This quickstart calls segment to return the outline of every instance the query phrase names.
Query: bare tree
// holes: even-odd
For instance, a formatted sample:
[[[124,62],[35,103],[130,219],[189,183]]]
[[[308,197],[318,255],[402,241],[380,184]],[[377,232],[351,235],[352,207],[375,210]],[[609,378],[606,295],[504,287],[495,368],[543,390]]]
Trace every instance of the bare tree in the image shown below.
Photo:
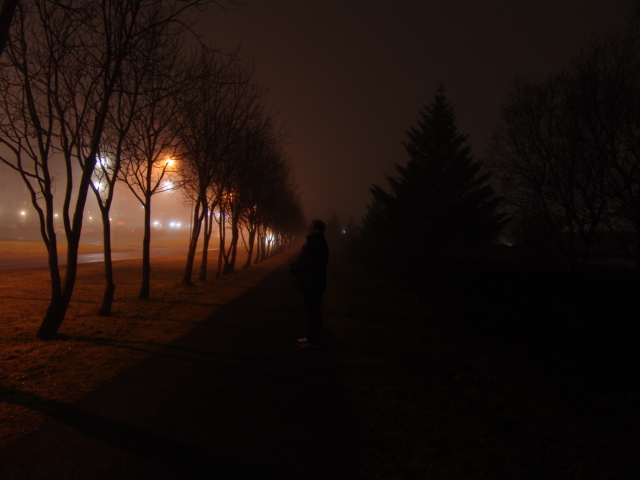
[[[277,143],[276,133],[272,127],[272,115],[267,112],[265,103],[267,91],[259,85],[250,82],[244,85],[237,93],[241,101],[237,103],[236,120],[237,125],[231,158],[229,174],[225,179],[226,185],[219,185],[225,191],[224,200],[220,205],[221,219],[229,218],[231,237],[227,251],[224,247],[224,235],[221,236],[220,251],[219,258],[225,260],[220,273],[227,275],[234,271],[243,212],[252,204],[252,198],[247,192],[247,187],[261,172],[259,167],[262,151],[268,143]]]
[[[239,235],[239,225],[243,204],[238,192],[239,171],[250,161],[247,155],[249,132],[263,119],[264,109],[265,89],[255,82],[253,70],[234,59],[231,64],[223,65],[211,71],[212,60],[205,58],[204,63],[206,70],[202,77],[203,85],[193,89],[195,101],[191,104],[182,138],[185,145],[185,185],[195,206],[190,247],[183,283],[190,283],[198,237],[204,224],[204,242],[199,279],[205,281],[207,272],[208,248],[215,221],[217,223],[219,236],[218,275],[230,273],[233,269]],[[226,235],[227,223],[231,230],[231,238],[228,244]]]
[[[122,142],[127,146],[121,151],[123,156],[123,165],[118,177],[127,185],[144,209],[144,232],[143,241],[142,282],[138,299],[148,299],[150,292],[151,264],[150,255],[152,196],[177,188],[177,164],[180,160],[179,149],[179,127],[176,121],[183,106],[181,94],[187,83],[186,65],[179,60],[183,53],[177,38],[162,49],[157,57],[153,58],[153,69],[145,75],[141,91],[137,97],[136,108],[128,112],[125,123],[119,122]],[[130,122],[129,129],[126,122]]]
[[[209,244],[213,228],[217,224],[219,247],[217,267],[217,276],[229,274],[234,271],[238,245],[247,211],[253,211],[250,243],[254,245],[260,212],[266,211],[257,203],[266,200],[257,193],[262,189],[257,186],[273,179],[276,183],[269,188],[269,193],[284,188],[276,182],[282,178],[272,174],[270,168],[277,169],[279,159],[276,147],[282,139],[274,127],[273,115],[266,107],[267,90],[255,78],[254,70],[234,60],[230,63],[216,63],[216,57],[209,52],[204,52],[202,60],[202,74],[198,76],[198,84],[193,87],[181,135],[185,148],[181,167],[186,195],[193,207],[191,239],[183,283],[190,284],[198,240],[204,230],[202,255],[199,280],[206,281]]]
[[[183,149],[180,165],[180,172],[183,178],[183,187],[193,206],[191,234],[183,283],[191,284],[193,265],[204,218],[210,210],[210,204],[218,203],[216,199],[223,193],[215,190],[215,182],[224,175],[229,160],[230,140],[233,123],[233,105],[230,99],[234,86],[239,80],[234,69],[234,58],[226,58],[219,53],[203,50],[197,66],[198,72],[192,85],[181,118],[180,138]]]
[[[149,44],[144,40],[160,31],[174,31],[185,28],[178,20],[187,9],[205,2],[170,0],[140,0],[125,2],[115,0],[64,2],[33,0],[17,5],[15,28],[11,34],[1,70],[2,141],[9,153],[2,155],[2,161],[18,172],[31,193],[32,203],[39,217],[41,234],[48,251],[51,280],[51,301],[37,335],[41,340],[54,337],[65,316],[76,281],[78,250],[87,195],[94,173],[105,124],[115,90],[128,62],[135,58]],[[64,282],[60,274],[54,218],[56,208],[61,208],[67,243],[67,263]],[[56,189],[62,190],[62,205],[53,202]]]
[[[139,111],[147,106],[141,98],[148,88],[151,81],[149,77],[158,76],[157,70],[161,54],[160,41],[166,41],[162,31],[147,37],[148,46],[141,50],[145,53],[137,57],[137,61],[131,61],[123,66],[124,74],[119,78],[112,105],[108,113],[102,138],[94,175],[94,180],[90,185],[95,195],[101,214],[103,233],[105,280],[106,284],[101,307],[98,314],[104,316],[111,315],[111,308],[115,291],[111,251],[111,229],[110,212],[115,193],[116,182],[121,173],[123,158],[128,158],[131,143],[137,146],[137,142],[127,142],[134,121],[139,118]]]
[[[256,261],[260,260],[261,243],[259,239],[260,232],[264,230],[269,218],[268,209],[270,205],[274,205],[274,199],[287,194],[290,184],[290,169],[278,138],[273,136],[273,132],[268,129],[263,133],[267,136],[253,146],[253,161],[251,165],[251,175],[246,175],[241,184],[240,194],[245,198],[245,204],[241,217],[243,228],[247,233],[249,239],[245,243],[247,250],[247,260],[243,268],[249,267],[253,260],[254,250],[256,254]]]
[[[77,264],[77,253],[85,201],[97,149],[82,143],[84,131],[88,131],[99,137],[107,110],[105,97],[110,97],[113,87],[113,69],[120,69],[121,60],[115,63],[112,57],[105,61],[77,63],[78,56],[84,54],[93,60],[99,59],[95,33],[101,27],[90,7],[86,4],[73,8],[66,8],[46,2],[29,2],[18,7],[16,31],[9,44],[6,64],[2,70],[4,77],[3,105],[6,114],[3,120],[3,143],[9,147],[13,155],[4,157],[4,162],[19,172],[30,191],[33,205],[39,216],[42,236],[48,249],[52,284],[52,298],[46,315],[38,333],[38,338],[52,338],[64,317],[73,289]],[[53,169],[61,167],[65,176],[63,218],[68,246],[68,261],[64,285],[61,279],[57,254],[56,233],[53,227],[54,209],[54,193],[58,173]],[[74,152],[89,147],[89,158],[82,158],[88,170],[81,170],[81,177],[78,187],[74,190],[73,168],[75,164]],[[56,164],[53,155],[61,152],[62,159]],[[86,24],[91,24],[92,31],[85,31]],[[92,100],[95,107],[88,107],[88,100]],[[81,123],[83,129],[73,129]],[[71,207],[75,196],[75,209]]]
[[[297,190],[290,158],[285,155],[280,145],[273,153],[273,164],[267,177],[269,181],[260,192],[260,201],[257,205],[256,243],[257,249],[254,261],[258,263],[274,255],[286,245],[288,239],[292,238],[295,233],[303,231],[306,223]]]
[[[640,45],[637,34],[633,30],[592,40],[562,71],[541,82],[516,81],[489,150],[489,160],[494,171],[501,180],[503,194],[520,218],[527,218],[539,230],[542,224],[570,264],[586,265],[595,252],[605,251],[612,239],[618,238],[639,266],[637,253],[640,246],[640,151],[640,94]],[[636,240],[631,245],[625,232],[632,232]]]
[[[589,84],[598,86],[589,92],[594,106],[588,118],[592,129],[599,133],[598,151],[605,162],[605,182],[607,193],[611,198],[612,210],[605,218],[605,223],[616,244],[634,261],[637,270],[640,270],[640,34],[636,22],[629,31],[608,38],[590,45],[576,62],[574,67]]]
[[[258,136],[257,143],[252,146],[253,154],[252,175],[246,177],[240,184],[240,193],[245,199],[241,217],[242,231],[246,231],[248,238],[243,240],[247,251],[247,259],[242,268],[247,268],[251,266],[256,243],[256,238],[263,219],[265,198],[279,181],[276,173],[279,165],[280,158],[278,154],[277,146],[260,141]]]
[[[575,175],[579,160],[562,132],[567,132],[567,118],[563,110],[566,105],[562,96],[561,77],[555,76],[546,81],[533,84],[517,78],[507,104],[503,111],[502,122],[493,137],[489,153],[490,165],[499,181],[507,202],[522,216],[546,224],[556,246],[570,259],[574,259],[579,249],[574,233],[583,229],[585,222],[575,223],[579,218],[579,203],[578,186],[580,179]]]

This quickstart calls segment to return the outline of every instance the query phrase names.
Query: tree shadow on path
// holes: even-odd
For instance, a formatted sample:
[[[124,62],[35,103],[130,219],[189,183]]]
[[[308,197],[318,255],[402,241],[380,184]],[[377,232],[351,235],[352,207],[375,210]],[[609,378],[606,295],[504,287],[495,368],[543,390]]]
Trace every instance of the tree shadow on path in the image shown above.
[[[255,466],[236,461],[192,445],[189,445],[111,420],[70,404],[37,396],[24,391],[10,389],[0,385],[0,397],[1,401],[27,407],[36,410],[84,435],[89,436],[119,449],[143,458],[174,472],[185,478],[195,479],[232,478],[252,479],[261,478],[284,478]],[[4,479],[13,478],[26,478],[13,464],[10,471],[5,471],[5,461],[0,459],[0,477]]]

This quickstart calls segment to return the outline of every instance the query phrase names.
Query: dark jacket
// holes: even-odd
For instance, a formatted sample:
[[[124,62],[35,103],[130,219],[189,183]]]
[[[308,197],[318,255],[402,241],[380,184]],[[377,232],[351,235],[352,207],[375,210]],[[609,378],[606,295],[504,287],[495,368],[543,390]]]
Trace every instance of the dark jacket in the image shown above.
[[[296,276],[297,283],[303,292],[324,292],[326,285],[326,269],[329,255],[328,246],[323,233],[317,232],[307,236],[307,242],[302,248],[301,252],[297,260],[290,264],[290,273]]]

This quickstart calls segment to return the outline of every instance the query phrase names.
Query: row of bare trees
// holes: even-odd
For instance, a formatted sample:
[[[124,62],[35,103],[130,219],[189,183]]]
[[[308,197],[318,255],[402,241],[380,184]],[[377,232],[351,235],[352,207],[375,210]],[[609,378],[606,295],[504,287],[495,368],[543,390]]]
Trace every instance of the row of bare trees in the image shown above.
[[[180,185],[194,206],[191,241],[184,280],[190,282],[197,243],[203,227],[205,243],[209,241],[214,221],[219,224],[221,253],[218,274],[233,271],[239,232],[244,227],[249,232],[251,248],[268,234],[281,238],[301,216],[288,162],[281,149],[282,140],[267,104],[266,90],[258,84],[252,70],[242,64],[235,55],[225,55],[192,41],[187,44],[190,12],[215,2],[207,0],[71,0],[66,1],[32,0],[19,2],[0,67],[0,160],[22,176],[40,221],[40,231],[48,252],[51,281],[51,301],[37,335],[41,340],[54,337],[66,313],[76,281],[78,250],[88,190],[95,194],[103,221],[106,286],[99,314],[109,316],[115,291],[111,255],[109,211],[118,185],[127,185],[144,207],[143,278],[139,298],[149,298],[151,213],[153,195]],[[67,245],[67,265],[62,278],[54,216],[60,211]],[[275,199],[294,213],[284,220],[272,211]],[[232,239],[226,244],[224,222],[231,222]],[[206,254],[199,278],[206,279]]]
[[[198,241],[203,238],[202,257],[199,274],[200,281],[207,279],[208,249],[214,225],[219,233],[219,250],[216,275],[228,274],[234,271],[240,236],[243,231],[247,234],[248,261],[244,266],[249,266],[257,249],[256,259],[261,259],[268,255],[267,238],[273,238],[281,243],[286,240],[286,234],[300,228],[303,219],[295,189],[290,163],[282,149],[282,134],[275,122],[274,113],[268,108],[266,89],[255,81],[254,72],[245,66],[204,50],[199,63],[201,70],[187,96],[184,120],[179,130],[180,150],[179,171],[183,188],[193,207],[192,230],[183,283],[191,284]],[[282,219],[275,211],[288,208],[288,216]],[[231,238],[227,238],[227,226],[231,233]]]
[[[640,269],[640,36],[635,21],[628,30],[593,40],[560,71],[541,81],[516,80],[488,153],[488,162],[499,182],[502,194],[510,206],[513,218],[512,231],[517,242],[530,241],[551,244],[563,253],[571,266],[586,265],[596,253],[611,251],[625,251]]]

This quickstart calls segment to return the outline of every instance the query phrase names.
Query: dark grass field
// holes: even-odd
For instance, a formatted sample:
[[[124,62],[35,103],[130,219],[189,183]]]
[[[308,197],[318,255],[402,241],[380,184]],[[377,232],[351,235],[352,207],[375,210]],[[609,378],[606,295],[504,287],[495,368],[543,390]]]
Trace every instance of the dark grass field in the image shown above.
[[[333,262],[330,279],[334,283],[327,295],[328,322],[339,363],[344,367],[345,389],[351,393],[363,431],[366,475],[371,478],[501,479],[640,479],[639,338],[638,316],[640,283],[634,271],[600,268],[578,275],[556,270],[507,266],[442,266],[410,281],[361,269],[347,262]],[[330,313],[347,311],[348,321]]]
[[[635,271],[600,267],[578,275],[555,269],[506,265],[452,265],[422,268],[413,278],[370,270],[371,261],[361,268],[333,253],[329,268],[329,283],[325,301],[326,345],[317,352],[328,366],[350,411],[339,413],[349,420],[329,451],[316,452],[327,465],[340,442],[353,441],[349,470],[369,479],[640,479],[639,338],[638,314],[640,281]],[[100,328],[100,336],[163,345],[185,330],[174,326],[176,320],[200,321],[215,303],[224,303],[224,285],[218,283],[188,292],[175,287],[175,273],[182,268],[183,258],[172,258],[156,269],[156,281],[166,286],[159,297],[181,307],[172,312],[156,302],[169,315],[168,322],[144,321],[142,311],[152,313],[147,304],[132,301],[122,302],[120,320],[107,326],[90,323],[84,307],[94,310],[92,302],[78,302],[76,314],[86,319],[81,326],[68,324],[67,334],[81,338],[97,334],[91,329]],[[58,343],[14,345],[16,352],[6,351],[3,359],[6,370],[19,355],[22,367],[37,366],[36,352],[48,349],[58,363],[57,373],[33,368],[28,374],[7,370],[8,386],[27,381],[38,395],[66,402],[82,397],[83,391],[70,398],[68,392],[92,371],[107,372],[109,345],[73,343],[74,356],[67,352],[73,338]],[[85,280],[83,296],[102,289],[98,276],[87,266],[86,278],[98,279],[93,287]],[[240,275],[228,285],[234,291],[248,288],[256,283]],[[287,393],[276,384],[263,382],[270,399]],[[17,285],[17,276],[45,275],[36,271],[4,275],[10,284]],[[33,365],[25,361],[28,352],[34,352]],[[135,280],[127,297],[135,298]],[[25,310],[14,315],[24,320]],[[5,324],[9,312],[5,302]],[[303,434],[315,435],[311,428]],[[35,379],[33,371],[43,373]]]

